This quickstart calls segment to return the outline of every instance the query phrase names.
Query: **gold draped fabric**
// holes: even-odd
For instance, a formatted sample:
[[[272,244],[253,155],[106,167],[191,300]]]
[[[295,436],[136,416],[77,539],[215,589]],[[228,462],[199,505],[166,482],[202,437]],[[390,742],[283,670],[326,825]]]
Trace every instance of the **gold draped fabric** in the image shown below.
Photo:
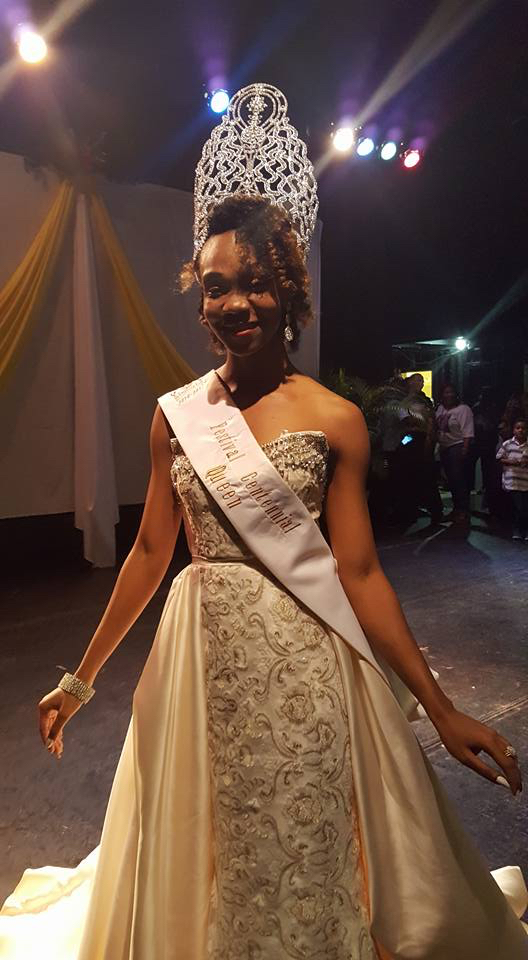
[[[64,182],[61,186],[49,212],[22,261],[0,292],[0,389],[4,386],[13,370],[41,309],[57,260],[73,207],[75,190],[71,183]],[[92,222],[97,226],[105,250],[110,260],[127,321],[130,325],[142,363],[157,395],[186,384],[197,376],[181,356],[159,327],[141,291],[118,239],[103,201],[93,193],[91,199]]]
[[[92,221],[98,230],[105,250],[111,263],[127,321],[132,331],[141,360],[157,395],[166,391],[183,385],[196,378],[196,374],[181,356],[157,324],[150,308],[144,298],[116,234],[105,206],[101,198],[93,194],[91,198]]]
[[[49,282],[52,277],[73,206],[74,190],[71,184],[63,183],[45,220],[20,264],[0,292],[0,389],[4,386],[14,369],[21,350],[42,307]]]

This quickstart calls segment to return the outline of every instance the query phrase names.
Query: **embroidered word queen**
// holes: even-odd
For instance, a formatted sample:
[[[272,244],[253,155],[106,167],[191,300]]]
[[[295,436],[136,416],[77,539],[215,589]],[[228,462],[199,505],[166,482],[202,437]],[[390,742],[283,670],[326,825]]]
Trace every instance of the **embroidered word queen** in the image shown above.
[[[296,521],[291,515],[283,511],[281,507],[271,498],[272,490],[268,487],[262,486],[258,479],[258,471],[253,470],[239,478],[239,484],[243,485],[244,489],[257,503],[266,515],[268,519],[281,528],[284,533],[289,533],[300,526],[300,521]],[[227,470],[226,463],[210,467],[205,474],[205,480],[214,487],[221,495],[228,510],[241,504],[242,500],[236,487],[226,476]],[[245,453],[239,450],[234,439],[226,428],[229,421],[224,421],[209,428],[212,432],[227,460],[232,461],[243,458]]]

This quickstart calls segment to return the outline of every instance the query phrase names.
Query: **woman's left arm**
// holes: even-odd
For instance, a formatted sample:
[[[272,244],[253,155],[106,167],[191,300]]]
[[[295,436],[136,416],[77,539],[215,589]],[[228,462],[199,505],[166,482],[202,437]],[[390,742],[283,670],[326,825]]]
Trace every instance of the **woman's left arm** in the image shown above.
[[[354,405],[344,402],[333,412],[330,439],[335,461],[333,473],[327,496],[325,515],[332,548],[337,563],[340,580],[362,628],[374,650],[386,660],[422,704],[450,753],[463,763],[493,782],[497,781],[497,773],[476,755],[484,749],[503,770],[513,793],[522,788],[516,759],[505,756],[507,741],[494,731],[457,710],[435,680],[412,634],[395,593],[381,567],[374,543],[366,498],[366,482],[370,453],[368,433],[362,414]]]

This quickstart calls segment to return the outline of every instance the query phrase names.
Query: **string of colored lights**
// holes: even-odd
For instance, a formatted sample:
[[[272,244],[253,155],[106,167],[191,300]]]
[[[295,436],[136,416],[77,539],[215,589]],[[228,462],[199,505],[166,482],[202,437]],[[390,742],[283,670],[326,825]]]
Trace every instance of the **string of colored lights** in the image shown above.
[[[355,151],[356,156],[360,158],[375,156],[386,162],[399,159],[405,169],[413,169],[420,163],[423,157],[423,148],[413,143],[407,144],[400,140],[392,139],[389,135],[377,143],[372,135],[363,135],[361,129],[345,126],[339,126],[331,135],[331,143],[334,150],[342,154],[349,154]]]
[[[331,134],[331,143],[335,151],[344,154],[350,153],[354,150],[359,159],[375,155],[387,163],[399,157],[404,168],[413,170],[423,158],[423,150],[414,145],[406,145],[393,139],[388,138],[377,144],[371,135],[362,135],[360,129],[349,126],[340,126]],[[45,39],[29,24],[20,24],[16,31],[14,38],[20,57],[28,64],[38,64],[46,58],[48,51]],[[218,115],[225,113],[229,107],[230,99],[229,93],[224,87],[205,92],[205,97],[211,110]]]

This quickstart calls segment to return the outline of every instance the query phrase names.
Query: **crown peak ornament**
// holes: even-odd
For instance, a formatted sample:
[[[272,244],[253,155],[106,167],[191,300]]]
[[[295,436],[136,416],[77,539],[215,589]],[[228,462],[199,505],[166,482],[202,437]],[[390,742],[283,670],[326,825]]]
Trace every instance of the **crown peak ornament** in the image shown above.
[[[269,84],[256,83],[240,89],[232,98],[227,112],[204,145],[201,158],[196,168],[194,198],[194,243],[195,255],[199,252],[207,236],[210,213],[214,207],[228,197],[238,194],[262,196],[283,210],[296,232],[298,241],[306,257],[315,227],[318,207],[317,188],[313,167],[307,155],[307,148],[290,122],[287,114],[288,104],[285,96],[279,89]]]

